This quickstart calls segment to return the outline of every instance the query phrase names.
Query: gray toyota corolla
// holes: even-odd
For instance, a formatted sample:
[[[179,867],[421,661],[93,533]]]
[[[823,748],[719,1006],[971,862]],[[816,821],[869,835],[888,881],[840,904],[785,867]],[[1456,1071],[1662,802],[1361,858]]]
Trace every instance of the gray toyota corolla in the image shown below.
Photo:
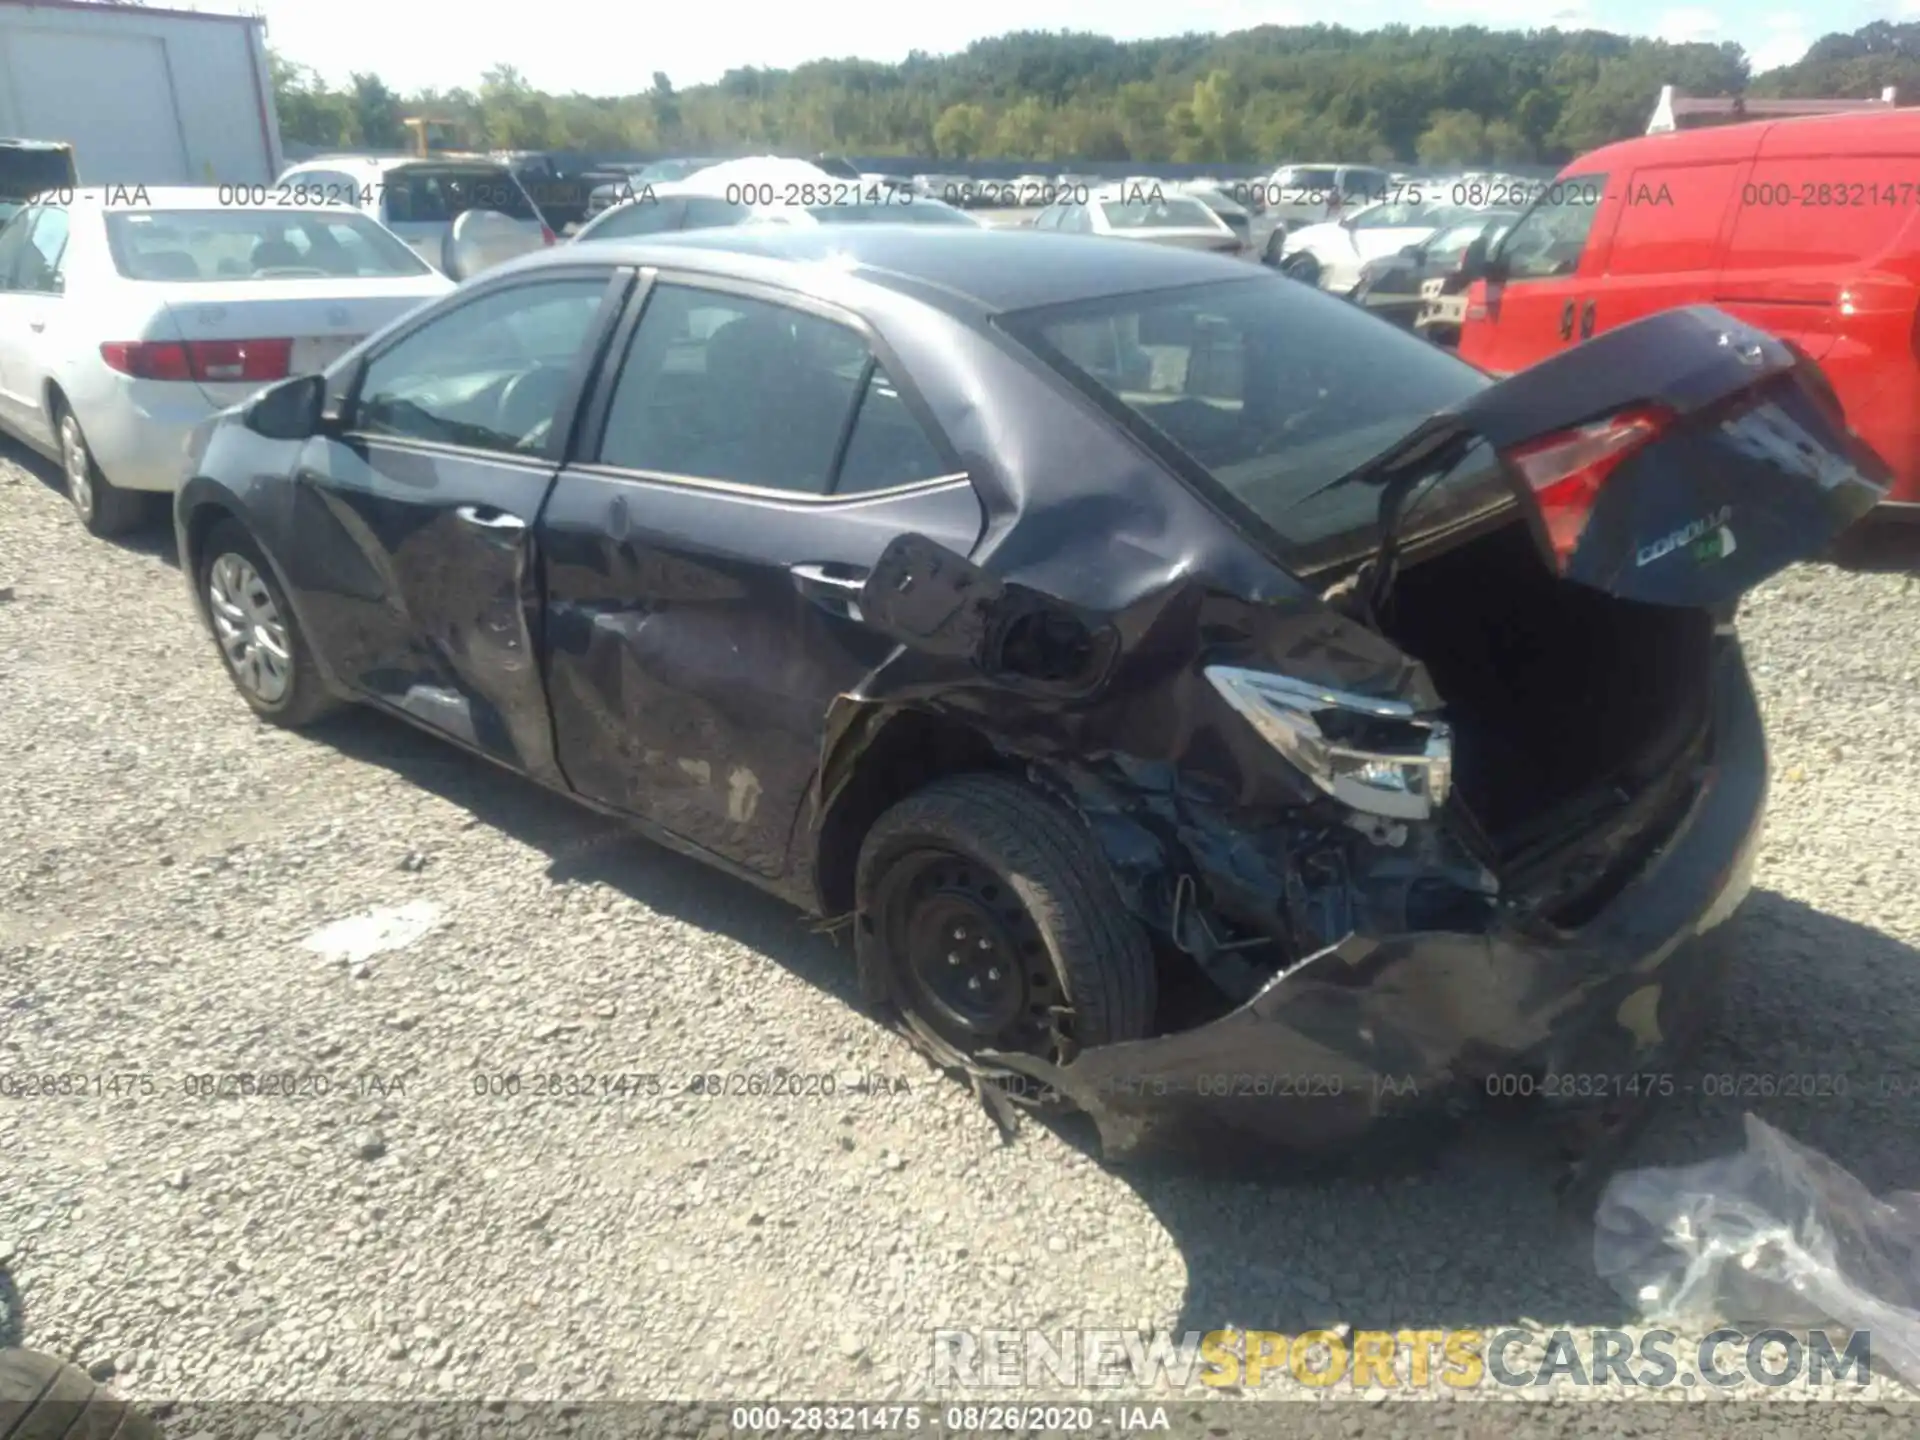
[[[304,725],[344,700],[380,707],[827,917],[848,917],[863,988],[932,1053],[1015,1094],[1063,1097],[1093,1114],[1113,1157],[1182,1148],[1243,1156],[1337,1150],[1497,1094],[1544,1094],[1607,1133],[1654,1090],[1715,989],[1723,922],[1745,893],[1767,788],[1763,739],[1732,621],[1742,592],[1825,544],[1877,501],[1885,478],[1804,356],[1716,310],[1679,309],[1619,329],[1501,383],[1334,298],[1220,257],[1052,234],[880,227],[717,232],[559,249],[500,267],[369,340],[323,375],[286,381],[208,426],[175,512],[184,573],[242,698],[270,722]]]

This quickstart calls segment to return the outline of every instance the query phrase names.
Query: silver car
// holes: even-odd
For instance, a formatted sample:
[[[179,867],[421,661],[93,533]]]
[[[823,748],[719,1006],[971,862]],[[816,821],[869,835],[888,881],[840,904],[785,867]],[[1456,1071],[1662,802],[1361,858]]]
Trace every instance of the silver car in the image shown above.
[[[492,225],[494,259],[505,259],[510,251],[528,253],[555,243],[556,237],[528,193],[505,164],[483,157],[368,158],[355,156],[314,159],[289,168],[269,191],[267,204],[348,204],[375,218],[429,264],[451,275],[449,247],[455,222],[471,211],[489,212],[500,218]],[[496,237],[506,235],[512,243],[502,246]]]
[[[1096,235],[1239,255],[1245,244],[1233,228],[1201,200],[1156,183],[1151,185],[1128,183],[1095,190],[1083,201],[1066,201],[1043,208],[1032,222],[1034,229]]]

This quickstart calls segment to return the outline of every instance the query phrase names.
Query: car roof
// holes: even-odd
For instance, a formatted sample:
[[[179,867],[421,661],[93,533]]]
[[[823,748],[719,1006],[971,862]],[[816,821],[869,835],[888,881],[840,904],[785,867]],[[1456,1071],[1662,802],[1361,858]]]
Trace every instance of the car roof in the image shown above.
[[[1237,259],[1169,246],[1118,243],[1106,237],[1015,229],[864,225],[840,227],[737,226],[594,243],[593,256],[604,262],[665,266],[689,264],[706,274],[778,284],[792,282],[805,270],[827,264],[874,284],[902,291],[930,285],[972,310],[994,314],[1146,290],[1257,278],[1263,273]],[[580,263],[580,250],[562,245],[509,263],[517,270]]]
[[[1874,147],[1865,153],[1885,153],[1888,145],[1920,150],[1920,109],[1890,110],[1756,120],[1737,124],[1632,137],[1581,155],[1560,171],[1566,177],[1624,166],[1746,158],[1754,154],[1764,138],[1769,151],[1785,142],[1808,153],[1839,155]]]

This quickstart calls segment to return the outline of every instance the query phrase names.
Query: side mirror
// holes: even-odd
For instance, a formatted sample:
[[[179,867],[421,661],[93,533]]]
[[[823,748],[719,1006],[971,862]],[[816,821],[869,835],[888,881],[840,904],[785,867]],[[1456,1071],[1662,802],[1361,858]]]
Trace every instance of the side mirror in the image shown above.
[[[1423,258],[1422,246],[1416,243],[1403,246],[1398,253],[1403,258],[1417,261]]]
[[[269,439],[294,441],[307,439],[321,433],[324,427],[323,411],[326,399],[326,379],[320,373],[296,376],[267,387],[245,403],[241,419],[247,428]]]

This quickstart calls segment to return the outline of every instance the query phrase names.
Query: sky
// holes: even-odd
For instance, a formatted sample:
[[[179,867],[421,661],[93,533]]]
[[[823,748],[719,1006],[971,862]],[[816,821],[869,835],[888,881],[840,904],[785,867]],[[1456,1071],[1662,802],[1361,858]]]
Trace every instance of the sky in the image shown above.
[[[407,0],[258,0],[272,48],[339,84],[354,70],[373,70],[398,91],[475,85],[484,69],[510,63],[535,87],[552,93],[629,94],[646,88],[654,71],[663,71],[680,87],[712,81],[732,67],[790,67],[812,59],[854,57],[895,62],[914,49],[945,54],[978,39],[1023,29],[1096,31],[1125,41],[1195,31],[1229,32],[1263,24],[1305,24],[1330,18],[1329,8],[1283,0],[1185,0],[1175,7],[1162,0],[971,0],[968,4],[819,6],[751,0],[744,7],[651,5],[617,9],[606,0],[543,0],[534,8],[505,3],[471,9]],[[1714,5],[1672,5],[1650,0],[1343,0],[1336,13],[1342,23],[1361,30],[1384,24],[1590,27],[1677,41],[1736,42],[1744,46],[1757,71],[1796,61],[1825,32],[1850,31],[1874,20],[1920,18],[1919,0],[1724,0]]]

